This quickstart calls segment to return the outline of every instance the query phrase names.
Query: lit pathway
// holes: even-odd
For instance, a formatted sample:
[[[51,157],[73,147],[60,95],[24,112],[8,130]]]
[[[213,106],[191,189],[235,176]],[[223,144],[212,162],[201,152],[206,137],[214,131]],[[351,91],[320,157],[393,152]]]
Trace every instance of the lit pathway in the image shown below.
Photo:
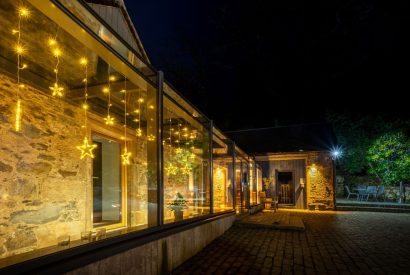
[[[234,227],[180,267],[172,274],[299,274],[321,274],[325,273],[334,274],[410,274],[410,214],[381,213],[373,212],[315,212],[301,211],[296,214],[301,216],[306,228],[305,231],[278,230],[262,228],[258,229]]]
[[[294,211],[288,211],[280,210],[276,212],[272,210],[264,210],[252,215],[247,215],[240,219],[237,219],[236,224],[238,227],[256,228],[285,229],[294,230],[305,230],[305,228],[301,217],[298,212]]]

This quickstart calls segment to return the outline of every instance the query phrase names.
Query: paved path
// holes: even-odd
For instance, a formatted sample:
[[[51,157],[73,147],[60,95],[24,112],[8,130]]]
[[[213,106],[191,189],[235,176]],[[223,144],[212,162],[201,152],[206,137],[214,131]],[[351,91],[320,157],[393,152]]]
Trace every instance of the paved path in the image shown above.
[[[410,214],[404,214],[369,212],[313,212],[301,211],[297,213],[303,219],[306,229],[305,231],[278,230],[265,228],[257,229],[234,227],[213,242],[201,252],[179,267],[173,274],[327,274],[410,274]]]
[[[235,224],[240,227],[255,228],[285,229],[294,230],[305,230],[304,224],[301,217],[297,212],[293,211],[285,211],[279,210],[276,212],[272,210],[264,210],[253,215],[247,215],[237,220]]]

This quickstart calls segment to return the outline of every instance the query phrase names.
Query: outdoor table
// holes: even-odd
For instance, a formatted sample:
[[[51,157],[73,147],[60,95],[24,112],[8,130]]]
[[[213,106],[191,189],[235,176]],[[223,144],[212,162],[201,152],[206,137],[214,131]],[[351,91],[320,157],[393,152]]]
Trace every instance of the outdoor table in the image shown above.
[[[366,190],[367,192],[367,188],[356,188],[352,190],[356,190],[358,192],[359,196],[358,195],[359,200],[362,200],[364,195],[367,195]]]

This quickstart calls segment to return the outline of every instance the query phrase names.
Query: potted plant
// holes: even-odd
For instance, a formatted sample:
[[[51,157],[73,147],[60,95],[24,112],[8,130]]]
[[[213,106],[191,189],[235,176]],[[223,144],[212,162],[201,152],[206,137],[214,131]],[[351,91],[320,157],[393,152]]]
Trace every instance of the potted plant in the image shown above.
[[[174,212],[175,221],[179,221],[183,220],[183,210],[188,208],[187,206],[187,202],[182,195],[178,192],[174,201],[168,204],[167,208]]]

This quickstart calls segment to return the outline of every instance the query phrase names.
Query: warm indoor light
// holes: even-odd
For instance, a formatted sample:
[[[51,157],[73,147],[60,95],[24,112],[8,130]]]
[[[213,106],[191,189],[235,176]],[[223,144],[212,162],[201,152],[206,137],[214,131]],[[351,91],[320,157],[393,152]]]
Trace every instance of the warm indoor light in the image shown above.
[[[87,58],[83,57],[80,59],[80,64],[85,66],[86,64],[87,66],[88,62]]]
[[[25,48],[21,45],[19,44],[17,45],[16,45],[14,49],[16,53],[20,55],[24,53],[25,52]]]
[[[114,76],[110,76],[109,79],[111,81],[115,81],[116,79],[116,77]]]
[[[52,46],[56,45],[57,41],[53,38],[50,38],[48,41],[48,45],[51,46]]]
[[[104,87],[102,91],[104,92],[102,93],[109,93],[110,89],[108,87]]]
[[[142,135],[142,131],[139,127],[136,131],[136,135],[137,137],[141,137]]]
[[[53,54],[55,57],[59,57],[61,54],[61,50],[59,48],[55,48],[53,51]]]
[[[21,132],[21,128],[22,112],[21,101],[19,98],[17,101],[15,113],[15,131],[19,132],[20,130]]]
[[[30,13],[30,11],[25,7],[20,7],[18,10],[20,16],[24,17],[28,17]]]
[[[142,97],[138,99],[139,104],[140,103],[143,103],[144,101],[144,99]]]

